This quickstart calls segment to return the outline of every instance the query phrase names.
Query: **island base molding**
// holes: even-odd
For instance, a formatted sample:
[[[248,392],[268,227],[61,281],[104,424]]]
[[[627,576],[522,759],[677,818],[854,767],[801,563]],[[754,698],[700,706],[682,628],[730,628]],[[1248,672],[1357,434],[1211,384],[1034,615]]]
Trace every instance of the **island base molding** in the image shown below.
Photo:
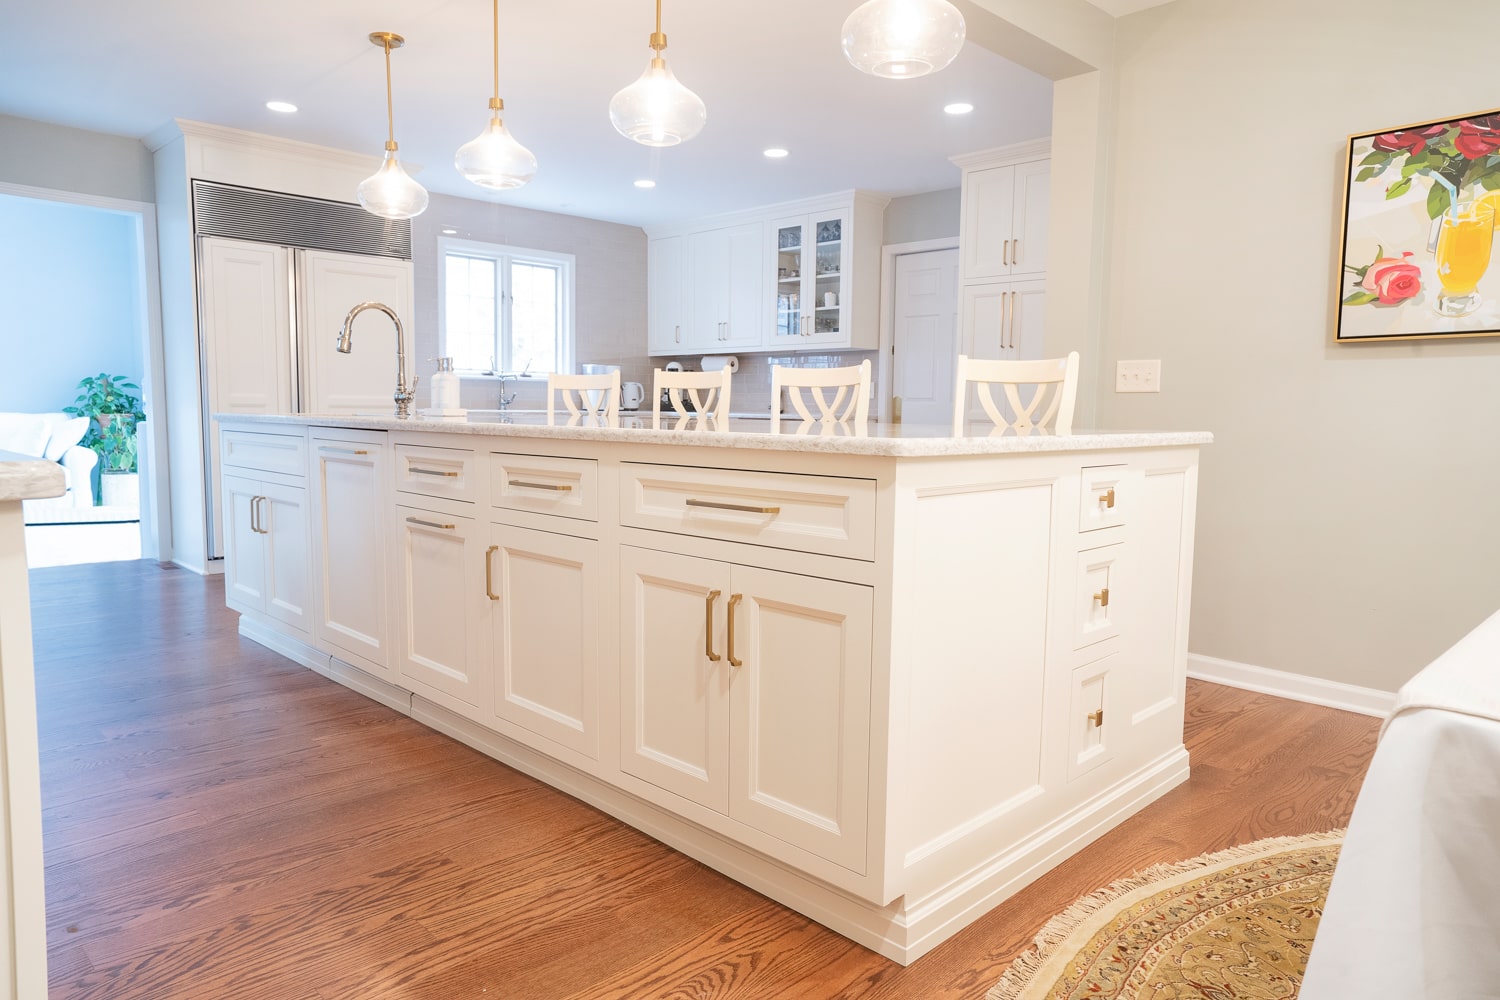
[[[247,615],[241,615],[239,634],[426,726],[589,805],[897,963],[910,964],[1188,778],[1190,760],[1182,746],[1094,796],[1068,814],[1018,842],[1012,849],[918,899],[899,899],[890,906],[878,906],[821,883],[622,790],[461,717],[418,695],[381,681]]]

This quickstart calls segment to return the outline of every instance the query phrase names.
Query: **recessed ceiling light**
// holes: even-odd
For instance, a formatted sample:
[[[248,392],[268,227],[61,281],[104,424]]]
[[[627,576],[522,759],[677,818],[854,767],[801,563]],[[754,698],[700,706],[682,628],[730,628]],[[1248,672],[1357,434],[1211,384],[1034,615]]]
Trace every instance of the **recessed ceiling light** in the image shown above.
[[[973,111],[973,105],[966,102],[959,102],[946,105],[943,110],[950,115],[962,115],[967,114]]]
[[[656,187],[656,181],[649,179],[641,179],[634,181],[634,186],[643,189],[650,189]]]
[[[764,150],[763,155],[768,158],[778,159],[787,157],[789,153],[788,149],[772,147]]]
[[[266,107],[270,110],[281,113],[294,113],[298,110],[297,106],[288,102],[274,100],[266,102]]]
[[[457,230],[452,228],[444,228],[440,231],[445,235],[453,235],[457,233]]]

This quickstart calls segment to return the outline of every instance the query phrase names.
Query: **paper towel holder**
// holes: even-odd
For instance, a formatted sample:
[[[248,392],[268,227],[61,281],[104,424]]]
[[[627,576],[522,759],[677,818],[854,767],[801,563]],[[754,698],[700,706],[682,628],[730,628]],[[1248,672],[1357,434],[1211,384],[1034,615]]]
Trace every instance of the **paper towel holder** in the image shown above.
[[[700,370],[706,372],[719,371],[727,368],[732,374],[737,373],[739,366],[738,358],[734,356],[706,356],[700,359]]]

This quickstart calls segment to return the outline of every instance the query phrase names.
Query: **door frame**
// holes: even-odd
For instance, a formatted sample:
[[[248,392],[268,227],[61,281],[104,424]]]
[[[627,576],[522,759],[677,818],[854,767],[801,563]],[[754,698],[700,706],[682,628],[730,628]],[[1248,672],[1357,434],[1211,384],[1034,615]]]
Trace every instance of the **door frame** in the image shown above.
[[[881,264],[879,322],[879,350],[877,377],[880,388],[878,397],[876,418],[878,422],[887,423],[891,421],[894,374],[893,360],[894,344],[895,276],[896,257],[905,255],[959,248],[959,235],[887,245],[882,246]]]

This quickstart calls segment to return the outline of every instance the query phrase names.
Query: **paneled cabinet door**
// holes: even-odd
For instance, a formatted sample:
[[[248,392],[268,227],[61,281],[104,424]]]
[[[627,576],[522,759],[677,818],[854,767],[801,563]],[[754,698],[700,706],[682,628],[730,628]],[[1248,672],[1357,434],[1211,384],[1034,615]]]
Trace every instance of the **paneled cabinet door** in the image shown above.
[[[728,610],[728,635],[725,652],[732,672],[729,816],[862,875],[866,870],[873,607],[870,587],[743,566],[733,566]]]
[[[775,321],[770,343],[790,349],[850,342],[849,317],[850,267],[852,263],[851,212],[834,211],[777,221],[769,228],[776,270],[774,286],[776,290]]]
[[[263,612],[265,605],[265,563],[264,548],[259,530],[261,496],[258,481],[226,475],[222,480],[223,488],[226,604],[239,612]]]
[[[389,681],[395,681],[388,602],[388,531],[384,519],[390,475],[387,450],[383,444],[318,437],[315,432],[312,441],[314,468],[312,486],[315,524],[313,560],[316,581],[315,640],[319,649]]]
[[[354,321],[350,354],[336,352],[337,335],[351,307],[370,300],[390,306],[402,320],[409,351],[414,351],[413,274],[411,261],[317,250],[298,250],[298,320],[301,375],[300,397],[301,411],[315,413],[394,412],[396,329],[387,316],[379,310],[365,310]]]
[[[693,350],[717,351],[737,347],[758,347],[763,340],[764,262],[762,251],[763,228],[758,222],[695,233],[688,237],[688,270],[691,275],[692,320],[686,342]]]
[[[261,537],[265,548],[266,582],[265,614],[311,634],[312,622],[308,531],[309,515],[306,489],[273,483],[262,483]]]
[[[484,540],[473,519],[397,505],[399,598],[402,629],[398,672],[421,690],[436,691],[454,700],[445,706],[483,722],[489,678],[487,655],[488,602],[484,585]]]
[[[962,217],[962,278],[968,281],[1046,273],[1048,220],[1050,189],[1050,160],[1041,160],[967,171],[964,178]]]
[[[691,287],[689,281],[689,261],[687,253],[687,236],[656,238],[649,245],[648,327],[648,350],[651,355],[682,353],[691,321]]]
[[[598,541],[505,525],[492,525],[486,554],[486,589],[491,608],[493,665],[495,682],[495,714],[501,719],[591,759],[598,759],[599,571]],[[537,748],[555,753],[555,747],[543,745]]]
[[[724,656],[729,568],[720,562],[622,545],[621,550],[621,770],[721,813],[728,811],[727,743],[729,666]]]
[[[1009,275],[1013,277],[1045,274],[1047,270],[1050,186],[1050,159],[1018,164],[1015,168],[1015,188]]]
[[[1044,344],[1045,309],[1045,281],[1040,279],[970,284],[962,287],[960,310],[961,341],[964,353],[977,358],[1034,360],[1041,357]]]

